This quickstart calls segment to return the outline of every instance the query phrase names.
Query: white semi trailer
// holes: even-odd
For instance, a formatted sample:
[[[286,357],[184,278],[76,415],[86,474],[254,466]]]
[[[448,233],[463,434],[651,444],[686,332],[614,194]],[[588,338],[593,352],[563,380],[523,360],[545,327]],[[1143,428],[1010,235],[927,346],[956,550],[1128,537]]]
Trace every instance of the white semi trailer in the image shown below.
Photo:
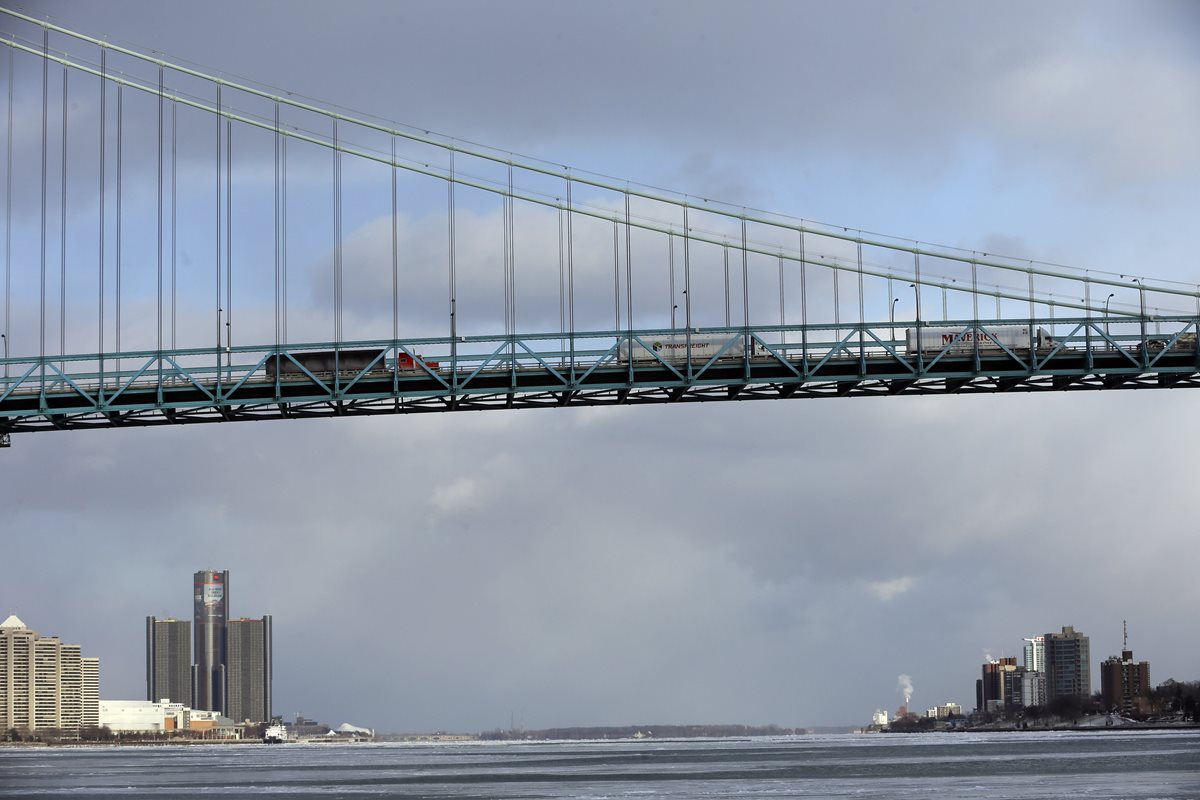
[[[660,360],[671,363],[686,362],[689,356],[694,364],[698,362],[703,364],[719,353],[722,359],[742,359],[745,354],[745,337],[741,334],[692,334],[676,333],[663,336],[645,336],[635,342],[621,341],[618,350],[618,356],[621,361],[629,361],[631,355],[634,362]]]
[[[1012,325],[1008,326],[968,327],[923,327],[919,329],[919,344],[917,329],[907,329],[906,334],[907,353],[937,354],[945,351],[949,355],[962,355],[975,353],[977,338],[979,351],[994,353],[1006,348],[1015,352],[1020,351],[1028,352],[1031,342],[1029,326]],[[1054,340],[1045,329],[1038,328],[1033,339],[1035,349],[1048,349],[1054,345]]]

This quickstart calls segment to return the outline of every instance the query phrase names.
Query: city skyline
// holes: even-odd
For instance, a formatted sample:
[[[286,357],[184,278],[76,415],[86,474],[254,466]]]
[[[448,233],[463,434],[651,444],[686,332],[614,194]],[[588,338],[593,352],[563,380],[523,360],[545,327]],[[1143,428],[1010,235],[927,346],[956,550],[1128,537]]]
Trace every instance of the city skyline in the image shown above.
[[[0,456],[0,487],[14,532],[5,554],[30,568],[8,579],[3,609],[102,656],[106,696],[141,697],[145,690],[142,620],[176,595],[179,564],[221,564],[239,576],[238,608],[271,610],[302,622],[276,631],[275,712],[361,721],[382,729],[472,730],[638,721],[775,723],[789,727],[860,722],[896,692],[896,674],[912,675],[917,709],[951,700],[970,706],[968,681],[988,654],[1021,657],[1023,638],[1068,623],[1092,636],[1091,666],[1122,651],[1119,621],[1128,618],[1157,681],[1195,679],[1200,653],[1183,636],[1200,591],[1175,565],[1194,539],[1187,502],[1199,431],[1186,390],[984,397],[927,397],[524,412],[21,435]],[[1197,10],[1187,3],[847,4],[631,4],[610,8],[549,4],[360,4],[350,17],[323,3],[191,6],[113,0],[100,6],[46,0],[35,11],[71,28],[388,119],[702,197],[971,248],[1196,284],[1200,272],[1184,234],[1200,214],[1196,52]],[[294,253],[296,302],[315,305],[326,252]],[[329,680],[362,645],[358,629],[375,631],[350,690]],[[36,225],[21,211],[13,216],[17,252],[28,254]],[[15,125],[19,137],[37,137],[41,105]],[[835,679],[812,653],[837,653]],[[50,574],[76,576],[47,595]],[[373,231],[368,222],[345,232],[359,242]],[[184,269],[213,267],[192,252]],[[47,488],[43,476],[55,474],[68,491]],[[903,291],[895,313],[912,315]],[[129,147],[131,165],[149,150]]]

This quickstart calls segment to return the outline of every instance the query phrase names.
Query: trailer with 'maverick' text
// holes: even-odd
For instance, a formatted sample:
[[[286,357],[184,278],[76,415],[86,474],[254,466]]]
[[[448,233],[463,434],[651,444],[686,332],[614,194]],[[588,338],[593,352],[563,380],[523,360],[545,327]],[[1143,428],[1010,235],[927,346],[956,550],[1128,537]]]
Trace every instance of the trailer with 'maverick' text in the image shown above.
[[[1032,343],[1036,350],[1048,349],[1054,346],[1054,340],[1044,328],[1038,328],[1031,339],[1031,330],[1029,326],[1010,326],[924,327],[918,329],[906,330],[906,346],[908,354],[938,354],[944,352],[949,355],[967,355],[979,351],[994,354],[1008,350],[1015,352],[1028,352]]]

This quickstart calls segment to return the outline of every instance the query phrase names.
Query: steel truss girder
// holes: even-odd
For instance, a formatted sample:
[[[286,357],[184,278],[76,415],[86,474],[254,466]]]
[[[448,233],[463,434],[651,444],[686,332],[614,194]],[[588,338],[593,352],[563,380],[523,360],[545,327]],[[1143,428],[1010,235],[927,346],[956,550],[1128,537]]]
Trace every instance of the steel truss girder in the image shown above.
[[[620,356],[620,345],[683,332],[667,330],[586,332],[576,335],[573,349],[548,349],[564,337],[559,333],[497,338],[465,337],[455,342],[454,354],[475,346],[476,352],[447,361],[436,353],[452,344],[448,338],[237,348],[228,353],[209,349],[10,359],[3,363],[10,378],[0,378],[0,436],[18,432],[305,418],[504,409],[770,399],[1200,387],[1200,355],[1183,333],[1197,330],[1196,318],[1171,319],[1178,331],[1148,339],[1110,336],[1099,319],[1057,320],[1021,320],[1017,324],[1056,324],[1073,332],[1035,356],[1004,346],[984,329],[978,338],[999,345],[967,354],[952,350],[967,332],[1012,321],[939,323],[962,331],[939,352],[905,353],[897,336],[908,323],[701,329],[695,334],[730,336],[718,353],[693,360],[653,358],[631,361]],[[295,355],[322,349],[345,351],[375,347],[384,353],[359,369],[314,375]],[[275,354],[300,368],[295,376],[265,375],[264,365]],[[420,369],[395,370],[400,353],[418,362]],[[725,355],[738,340],[754,345],[739,357]],[[118,360],[134,367],[117,373],[112,368]],[[787,341],[792,333],[801,331],[804,344]]]

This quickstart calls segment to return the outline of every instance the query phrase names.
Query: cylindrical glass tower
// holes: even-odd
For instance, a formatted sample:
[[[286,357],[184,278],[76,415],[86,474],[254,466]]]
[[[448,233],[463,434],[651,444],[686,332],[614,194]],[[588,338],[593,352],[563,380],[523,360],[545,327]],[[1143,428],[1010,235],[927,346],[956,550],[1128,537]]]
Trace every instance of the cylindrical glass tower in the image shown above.
[[[202,570],[194,574],[194,655],[192,708],[226,713],[225,679],[228,609],[228,571]]]

